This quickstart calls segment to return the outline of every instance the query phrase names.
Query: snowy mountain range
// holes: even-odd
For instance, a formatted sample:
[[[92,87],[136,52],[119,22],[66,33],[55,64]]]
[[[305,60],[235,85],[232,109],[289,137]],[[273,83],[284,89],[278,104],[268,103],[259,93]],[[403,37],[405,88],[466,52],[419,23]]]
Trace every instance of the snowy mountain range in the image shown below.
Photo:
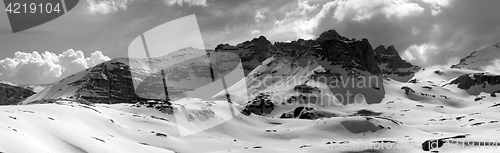
[[[235,53],[240,56],[245,73],[247,75],[271,56],[274,61],[281,60],[289,61],[298,66],[290,65],[294,69],[306,67],[307,64],[319,66],[326,68],[324,73],[318,73],[313,76],[318,77],[325,76],[330,77],[335,74],[338,77],[356,76],[387,75],[387,76],[400,81],[408,81],[420,68],[402,60],[393,46],[389,46],[386,50],[384,46],[380,46],[373,50],[367,39],[359,40],[350,40],[340,35],[334,30],[324,32],[317,40],[299,40],[288,43],[282,43],[280,42],[273,44],[263,36],[242,43],[235,46],[225,45],[220,45],[215,48],[215,52],[230,52]],[[99,103],[135,103],[145,99],[140,95],[136,95],[133,81],[139,79],[138,76],[143,76],[150,73],[145,67],[130,67],[131,63],[134,65],[147,65],[146,59],[128,59],[123,58],[112,60],[95,66],[86,70],[70,76],[31,97],[27,98],[23,103],[28,103],[39,100],[60,99],[83,99]],[[171,55],[167,58],[178,57],[188,58],[196,56],[200,50],[190,48],[175,53],[182,56]],[[173,68],[170,74],[181,74],[194,70],[193,67],[184,67],[181,71],[177,71]],[[156,87],[147,87],[153,92],[162,90],[155,90],[162,88],[162,84],[161,79],[156,81]],[[162,61],[179,60],[183,59],[168,59],[164,57],[165,59],[158,59],[157,64]],[[161,95],[161,93],[150,93],[150,95]],[[162,99],[159,97],[149,97],[153,99]],[[293,76],[288,74],[284,73],[280,75]],[[178,89],[181,90],[190,90],[188,89]],[[201,66],[204,64],[200,62]]]
[[[498,113],[500,85],[500,75],[490,70],[499,69],[495,63],[500,53],[498,44],[473,53],[450,68],[422,68],[402,60],[394,46],[378,46],[374,50],[367,39],[350,39],[340,35],[334,30],[324,31],[317,39],[272,43],[263,36],[235,45],[223,44],[208,52],[212,57],[219,54],[236,56],[226,56],[216,64],[214,81],[207,60],[207,51],[193,48],[188,48],[160,57],[149,59],[119,58],[98,65],[70,76],[25,99],[19,105],[0,107],[0,134],[9,139],[0,139],[0,152],[229,152],[382,152],[387,153],[406,152],[417,153],[433,151],[468,152],[498,152],[493,148],[487,148],[486,144],[499,144],[493,141],[500,135]],[[166,88],[156,65],[170,65],[165,70]],[[241,78],[228,76],[241,65],[244,74]],[[196,134],[183,137],[181,130],[197,128]],[[222,78],[229,80],[226,89],[210,85],[219,83]],[[166,96],[170,97],[168,102],[162,101]],[[231,102],[221,97],[231,97]],[[4,88],[17,87],[11,85]]]

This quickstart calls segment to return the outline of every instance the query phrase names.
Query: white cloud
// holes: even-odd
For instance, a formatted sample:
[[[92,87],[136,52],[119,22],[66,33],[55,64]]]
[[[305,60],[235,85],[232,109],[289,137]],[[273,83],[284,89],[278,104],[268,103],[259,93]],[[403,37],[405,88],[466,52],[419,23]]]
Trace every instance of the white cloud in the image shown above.
[[[410,62],[415,60],[416,59],[411,52],[407,51],[405,51],[402,55],[401,57],[402,59]]]
[[[97,13],[104,14],[114,13],[118,11],[118,9],[126,9],[127,7],[128,0],[87,0],[87,8],[90,14],[95,14]]]
[[[491,65],[488,65],[481,67],[482,70],[487,71],[491,73],[499,74],[500,76],[500,59],[496,59],[492,61],[491,60]]]
[[[262,32],[259,30],[252,30],[251,33],[253,35],[260,34]]]
[[[330,14],[330,10],[334,7],[336,1],[332,2],[329,2],[323,5],[323,6],[320,12],[310,19],[300,20],[295,21],[294,23],[295,25],[293,29],[297,33],[297,37],[300,38],[308,39],[312,39],[316,37],[313,33],[312,35],[313,30],[317,28],[321,20]]]
[[[412,1],[408,0],[372,0],[368,1],[364,0],[347,0],[349,1],[342,0],[323,2],[308,0],[298,0],[295,9],[285,13],[285,17],[282,19],[275,19],[274,24],[275,28],[269,33],[287,32],[291,29],[295,32],[296,38],[311,39],[316,38],[315,30],[326,20],[332,20],[338,23],[346,21],[356,21],[361,22],[378,15],[382,15],[389,20],[394,18],[399,19],[409,16],[413,16],[422,15],[425,9]],[[331,28],[336,28],[332,26]]]
[[[99,64],[110,60],[110,58],[104,55],[103,54],[101,51],[95,51],[94,54],[93,52],[89,58],[84,58],[86,59],[87,67],[92,67]]]
[[[87,2],[87,9],[89,13],[94,14],[98,14],[96,13],[103,14],[107,14],[114,13],[121,9],[124,10],[128,9],[127,8],[127,4],[128,6],[132,0],[86,0]],[[206,0],[161,0],[165,3],[163,4],[170,6],[175,5],[179,5],[181,6],[186,3],[191,6],[191,5],[202,6],[206,6]]]
[[[304,13],[308,12],[312,12],[318,9],[319,4],[313,6],[309,5],[308,0],[298,0],[298,5],[297,9],[293,10],[290,12],[286,13],[286,17],[283,19],[274,21],[274,28],[268,32],[268,34],[275,35],[289,35],[291,31],[295,32],[295,37],[305,39],[312,39],[316,37],[313,32],[318,26],[320,21],[332,13],[332,9],[335,3],[336,2],[330,2],[323,4],[321,10],[316,14],[312,14],[309,19]]]
[[[432,8],[431,12],[433,16],[437,15],[441,12],[441,8],[444,7],[450,6],[449,5],[451,0],[422,0],[422,2],[426,3],[431,5],[431,10]]]
[[[182,3],[187,3],[189,5],[206,6],[206,0],[163,0],[165,3],[171,6],[171,5],[175,5],[176,4],[181,6],[184,4]]]
[[[46,51],[41,54],[36,51],[29,53],[21,52],[19,51],[15,53],[15,57],[0,60],[0,79],[11,82],[22,84],[42,84],[55,82],[61,79],[77,72],[96,65],[103,62],[110,60],[110,58],[104,55],[99,50],[92,53],[90,57],[86,57],[82,51],[75,51],[71,49],[59,54],[57,54]]]
[[[298,9],[302,15],[304,15],[316,9],[320,5],[318,4],[314,5],[310,5],[308,0],[298,0]]]
[[[348,1],[335,1],[336,9],[334,14],[334,18],[339,22],[347,19],[351,19],[357,21],[362,21],[370,18],[376,15],[380,14],[384,15],[388,18],[395,16],[401,18],[406,16],[415,15],[420,15],[424,12],[424,8],[423,8],[416,3],[413,3],[406,0],[372,0],[368,1],[364,0],[350,0]]]
[[[255,20],[257,23],[266,18],[265,14],[269,12],[269,9],[267,8],[263,8],[258,10],[255,12],[256,16],[255,14]]]
[[[435,54],[437,53],[442,49],[434,44],[428,43],[423,43],[425,44],[417,45],[412,45],[406,49],[405,54],[407,57],[406,58],[410,61],[414,60],[416,58],[412,55],[418,55],[418,58],[425,63],[427,61],[429,54]]]

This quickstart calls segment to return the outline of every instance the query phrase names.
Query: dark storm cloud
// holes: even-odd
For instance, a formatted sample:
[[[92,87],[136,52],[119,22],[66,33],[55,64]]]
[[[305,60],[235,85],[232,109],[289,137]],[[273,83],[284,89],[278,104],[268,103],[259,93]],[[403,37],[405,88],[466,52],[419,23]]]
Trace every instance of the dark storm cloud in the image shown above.
[[[342,35],[353,38],[368,38],[374,47],[381,45],[394,45],[399,52],[408,60],[415,64],[422,66],[429,66],[449,64],[453,64],[473,51],[500,42],[500,18],[498,8],[500,1],[491,0],[481,1],[435,0],[376,0],[370,1],[358,0],[338,1],[316,0],[299,0],[295,1],[214,1],[215,6],[209,7],[211,14],[205,18],[207,22],[200,22],[205,40],[211,45],[228,42],[234,44],[263,34],[272,41],[284,41],[302,38],[313,39],[326,30],[335,29]],[[265,8],[269,11],[264,14],[264,19],[255,22],[256,13],[260,8]]]
[[[295,40],[300,38],[313,39],[326,30],[335,29],[342,35],[352,38],[368,38],[374,47],[381,45],[394,45],[404,58],[417,65],[424,66],[442,65],[456,62],[461,58],[475,50],[500,42],[500,18],[498,8],[500,1],[493,0],[473,1],[445,0],[373,0],[369,1],[361,0],[336,1],[322,0],[298,0],[294,1],[284,0],[257,0],[253,1],[239,0],[216,0],[212,1],[206,1],[206,5],[199,7],[193,7],[186,5],[171,7],[167,9],[172,18],[196,14],[207,48],[212,48],[221,43],[235,44],[263,35],[272,41],[280,41]],[[133,5],[126,7],[132,16],[140,11],[132,9]],[[152,14],[160,12],[168,12],[159,10],[141,14]],[[160,20],[158,25],[169,20]]]
[[[280,11],[279,9],[290,4],[292,2],[288,0],[275,0],[271,1],[265,0],[246,1],[240,0],[219,0],[207,3],[207,7],[203,8],[204,13],[196,13],[206,46],[212,48],[221,43],[228,43],[235,44],[252,38],[259,35],[252,35],[252,31],[256,30],[260,30],[264,27],[269,28],[265,25],[269,25],[275,21],[279,17],[283,15],[284,11]],[[259,17],[258,12],[262,12]]]
[[[412,61],[412,63],[423,66],[442,65],[455,62],[475,50],[500,42],[500,18],[498,8],[500,1],[457,1],[450,1],[448,6],[441,7],[440,12],[433,16],[432,5],[421,2],[415,2],[425,10],[420,14],[411,15],[399,18],[393,17],[388,17],[383,13],[375,14],[369,18],[360,21],[352,20],[354,16],[350,16],[339,22],[338,19],[326,17],[319,22],[319,26],[314,29],[313,34],[317,36],[323,31],[329,29],[335,29],[341,34],[349,37],[360,38],[368,38],[373,45],[394,45],[398,50],[402,54]],[[335,16],[336,11],[331,11],[330,16]],[[414,59],[407,57],[408,53],[412,55]]]

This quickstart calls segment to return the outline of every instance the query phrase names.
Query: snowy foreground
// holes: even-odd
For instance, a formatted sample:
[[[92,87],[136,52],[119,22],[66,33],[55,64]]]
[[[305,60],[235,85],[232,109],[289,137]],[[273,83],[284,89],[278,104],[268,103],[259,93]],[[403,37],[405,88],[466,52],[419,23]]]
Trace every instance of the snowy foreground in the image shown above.
[[[206,101],[192,98],[188,98],[173,102],[171,112],[144,105],[132,104],[119,104],[109,105],[103,104],[89,105],[63,100],[54,103],[7,106],[0,106],[0,152],[10,153],[43,152],[57,153],[80,152],[104,153],[125,152],[135,153],[141,152],[296,152],[396,153],[405,152],[430,152],[422,150],[422,145],[426,140],[446,138],[441,140],[449,142],[434,150],[441,152],[488,152],[497,153],[500,149],[496,147],[500,135],[498,98],[488,94],[471,95],[466,91],[449,84],[449,80],[463,74],[470,73],[471,70],[443,69],[438,72],[431,70],[422,72],[413,77],[421,81],[417,83],[403,83],[388,79],[384,80],[386,96],[380,104],[373,104],[338,106],[317,106],[317,112],[326,116],[314,120],[293,118],[285,119],[278,117],[281,113],[290,111],[289,106],[277,105],[272,113],[265,115],[250,115],[238,114],[234,117],[227,113],[228,103],[224,101]],[[181,136],[179,131],[183,128],[177,124],[175,114],[179,114],[179,110],[183,110],[192,126],[211,127],[190,135]],[[235,111],[241,111],[241,104],[234,104]],[[472,88],[469,90],[486,90],[487,88]]]

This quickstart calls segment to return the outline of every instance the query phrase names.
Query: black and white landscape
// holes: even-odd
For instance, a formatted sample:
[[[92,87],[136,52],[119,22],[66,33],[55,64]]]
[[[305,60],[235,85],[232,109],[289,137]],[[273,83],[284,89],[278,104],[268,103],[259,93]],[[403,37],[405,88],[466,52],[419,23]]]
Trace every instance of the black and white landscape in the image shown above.
[[[110,59],[100,52],[89,57],[85,69],[63,71],[63,77],[51,83],[2,81],[0,85],[0,153],[109,153],[218,152],[270,152],[399,153],[403,152],[414,153],[436,152],[443,153],[496,153],[500,151],[500,43],[493,43],[476,50],[459,51],[469,54],[456,60],[441,59],[434,65],[427,64],[421,65],[415,64],[421,57],[409,57],[412,48],[425,49],[409,45],[407,50],[396,50],[400,44],[373,44],[374,39],[347,36],[332,23],[329,29],[325,29],[312,38],[308,37],[285,41],[271,39],[263,32],[237,43],[220,42],[213,48],[200,48],[189,46],[164,55],[149,58],[129,57],[118,57]],[[445,12],[447,5],[435,3],[432,10],[433,17]],[[8,72],[5,64],[9,60],[0,60],[0,77]],[[39,60],[47,60],[50,53],[38,54]],[[72,51],[57,56],[62,57],[71,54],[80,57],[80,53]],[[190,1],[179,1],[185,8]],[[170,5],[177,5],[176,1],[164,2]],[[23,61],[13,58],[7,58],[18,63]],[[132,35],[140,40],[141,33]],[[446,1],[451,6],[456,1]],[[20,58],[22,53],[16,53],[16,58]],[[452,63],[441,65],[443,61]]]

